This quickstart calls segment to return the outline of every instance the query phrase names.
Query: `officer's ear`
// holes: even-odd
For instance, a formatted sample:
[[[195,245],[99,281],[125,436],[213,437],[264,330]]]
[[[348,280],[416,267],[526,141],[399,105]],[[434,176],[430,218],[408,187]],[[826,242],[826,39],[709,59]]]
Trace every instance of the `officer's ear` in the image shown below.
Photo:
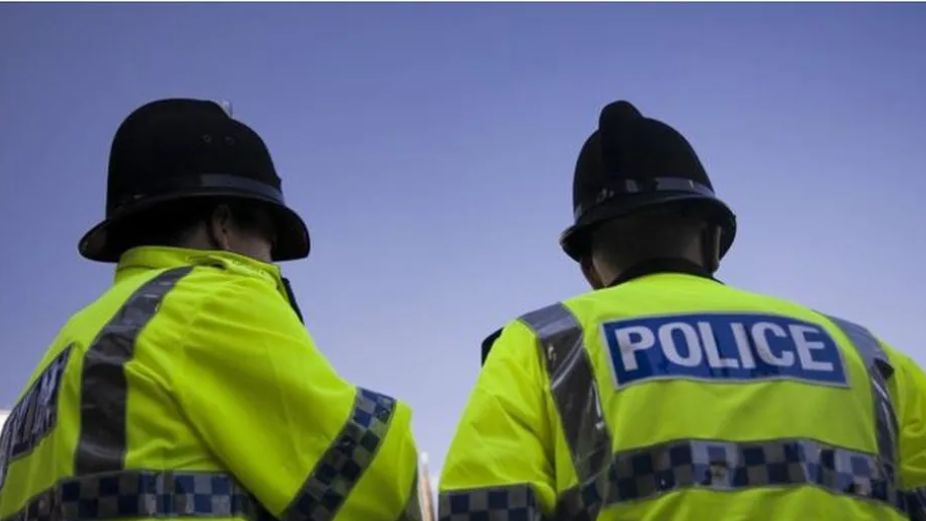
[[[594,289],[601,289],[605,287],[594,265],[591,255],[586,255],[580,260],[580,264],[583,274],[590,285]]]
[[[206,223],[207,233],[213,248],[224,251],[231,251],[230,229],[232,225],[232,212],[228,205],[224,204],[219,204],[213,208]]]

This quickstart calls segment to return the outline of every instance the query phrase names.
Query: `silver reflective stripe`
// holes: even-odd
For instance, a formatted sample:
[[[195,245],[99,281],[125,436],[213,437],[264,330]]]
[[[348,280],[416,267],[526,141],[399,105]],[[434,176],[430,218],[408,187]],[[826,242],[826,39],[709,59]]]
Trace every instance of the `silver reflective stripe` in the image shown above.
[[[865,363],[869,375],[876,425],[878,450],[883,460],[887,461],[892,478],[892,483],[896,484],[899,480],[894,470],[898,467],[899,458],[897,448],[899,441],[898,422],[887,382],[893,373],[893,368],[887,355],[877,338],[864,327],[836,317],[828,316],[850,340]],[[913,489],[902,494],[901,499],[905,502],[904,507],[909,517],[915,521],[926,521],[926,489]]]
[[[542,521],[542,515],[531,486],[527,484],[506,486],[490,487],[469,490],[459,490],[442,492],[439,497],[439,521]]]
[[[362,388],[358,388],[351,416],[336,439],[315,466],[301,489],[282,515],[283,521],[325,521],[333,519],[357,482],[373,460],[387,433],[396,404],[393,398]]]
[[[126,402],[128,389],[124,366],[134,355],[135,342],[140,332],[157,311],[162,300],[180,279],[192,271],[193,267],[183,267],[165,271],[144,284],[136,290],[103,328],[84,355],[81,379],[80,433],[75,460],[75,474],[79,475],[118,470],[122,468],[126,450]]]
[[[561,302],[522,316],[520,320],[532,329],[539,340],[539,346],[550,380],[551,392],[559,413],[567,442],[570,448],[579,483],[588,490],[579,498],[583,500],[580,510],[593,520],[597,515],[605,490],[602,472],[606,468],[611,452],[611,438],[603,415],[592,365],[584,345],[582,327],[571,312]]]
[[[83,521],[162,517],[199,517],[214,518],[237,517],[256,521],[272,519],[260,503],[231,476],[224,473],[171,471],[151,471],[132,470],[96,474],[65,479],[35,497],[20,511],[1,521]]]
[[[869,377],[874,408],[874,414],[878,449],[882,460],[889,465],[889,472],[892,482],[897,482],[893,472],[897,461],[896,446],[898,442],[898,433],[897,420],[892,401],[887,385],[887,380],[894,372],[887,355],[876,338],[864,327],[836,317],[829,316],[830,320],[834,322],[849,339],[865,363]]]

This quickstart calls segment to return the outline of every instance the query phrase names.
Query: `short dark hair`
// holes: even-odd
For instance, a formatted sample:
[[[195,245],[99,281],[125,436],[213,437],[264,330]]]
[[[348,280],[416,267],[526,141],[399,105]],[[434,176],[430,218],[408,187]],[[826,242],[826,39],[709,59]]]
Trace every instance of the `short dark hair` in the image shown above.
[[[693,241],[699,240],[704,227],[712,221],[704,206],[691,201],[680,201],[647,208],[631,215],[613,219],[600,224],[592,231],[591,254],[614,266],[656,258],[673,258],[683,256]]]
[[[216,209],[223,205],[228,207],[236,225],[248,231],[262,231],[262,215],[266,215],[266,209],[263,203],[249,199],[229,197],[218,197],[206,199],[188,199],[168,202],[142,212],[123,222],[112,230],[113,239],[123,251],[140,246],[180,246],[188,240],[195,230],[196,226],[208,220]]]

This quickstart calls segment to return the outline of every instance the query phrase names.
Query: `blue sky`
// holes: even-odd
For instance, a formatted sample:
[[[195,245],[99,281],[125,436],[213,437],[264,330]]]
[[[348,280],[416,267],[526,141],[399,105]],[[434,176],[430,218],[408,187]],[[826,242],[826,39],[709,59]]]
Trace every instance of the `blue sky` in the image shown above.
[[[272,151],[288,200],[308,220],[314,253],[305,261],[285,264],[317,343],[343,375],[359,384],[404,398],[414,407],[417,440],[438,468],[478,370],[479,340],[521,313],[586,290],[578,269],[557,247],[557,236],[571,221],[571,179],[577,153],[605,103],[622,98],[687,135],[723,197],[738,214],[741,232],[719,275],[729,284],[774,294],[864,323],[922,363],[926,361],[922,330],[926,277],[923,273],[926,116],[926,5],[918,4],[376,4],[227,4],[45,5],[1,4],[0,9],[0,236],[5,241],[0,304],[0,408],[9,408],[59,326],[109,285],[113,267],[82,260],[75,249],[79,236],[102,216],[108,148],[116,125],[136,106],[156,98],[179,96],[232,100],[236,116],[260,132]]]

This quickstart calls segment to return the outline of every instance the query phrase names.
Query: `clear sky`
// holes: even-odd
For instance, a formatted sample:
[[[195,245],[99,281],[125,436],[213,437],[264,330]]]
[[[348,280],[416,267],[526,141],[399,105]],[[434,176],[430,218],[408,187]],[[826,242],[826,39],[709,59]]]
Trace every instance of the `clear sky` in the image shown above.
[[[739,214],[740,234],[719,275],[729,284],[781,296],[864,323],[922,363],[926,362],[923,334],[926,246],[922,200],[926,191],[926,5],[543,4],[251,5],[236,4],[42,5],[1,4],[0,9],[0,235],[3,241],[0,308],[0,409],[9,408],[59,326],[109,285],[113,267],[82,260],[75,249],[79,236],[102,216],[108,149],[117,124],[136,106],[156,98],[179,96],[232,100],[236,116],[256,129],[270,146],[289,201],[307,220],[314,240],[310,259],[285,265],[318,345],[344,376],[361,385],[402,397],[414,406],[417,440],[438,468],[478,370],[480,340],[517,315],[586,290],[578,269],[558,248],[557,237],[571,220],[571,180],[577,153],[605,103],[622,98],[682,131],[696,148],[719,193]]]

